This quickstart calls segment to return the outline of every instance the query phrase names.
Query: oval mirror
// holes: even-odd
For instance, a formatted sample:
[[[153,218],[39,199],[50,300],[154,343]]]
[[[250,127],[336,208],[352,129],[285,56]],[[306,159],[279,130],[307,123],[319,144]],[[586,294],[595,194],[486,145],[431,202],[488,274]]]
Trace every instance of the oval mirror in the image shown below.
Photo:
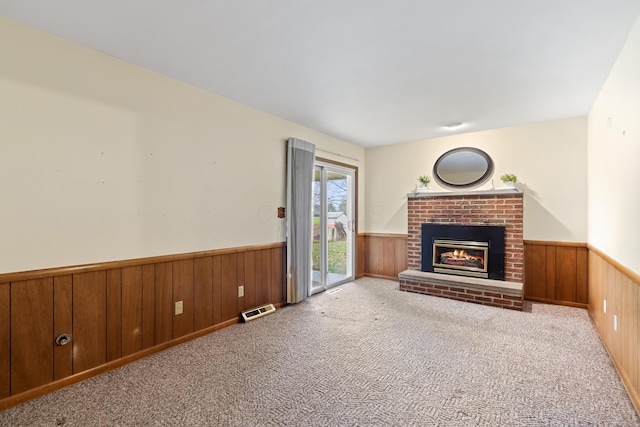
[[[487,153],[479,149],[468,147],[463,147],[448,151],[439,157],[434,166],[433,173],[436,182],[445,187],[454,188],[467,188],[480,185],[489,179],[493,173],[494,167],[492,160]]]

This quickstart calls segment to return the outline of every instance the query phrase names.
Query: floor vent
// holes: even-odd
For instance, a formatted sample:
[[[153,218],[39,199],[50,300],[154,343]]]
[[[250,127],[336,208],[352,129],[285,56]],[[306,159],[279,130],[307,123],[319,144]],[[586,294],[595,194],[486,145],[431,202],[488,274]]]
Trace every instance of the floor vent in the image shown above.
[[[336,288],[326,291],[327,294],[332,294],[342,291],[342,288]]]
[[[246,310],[241,313],[244,323],[266,315],[275,312],[276,310],[273,304],[266,304],[261,306],[247,310]]]

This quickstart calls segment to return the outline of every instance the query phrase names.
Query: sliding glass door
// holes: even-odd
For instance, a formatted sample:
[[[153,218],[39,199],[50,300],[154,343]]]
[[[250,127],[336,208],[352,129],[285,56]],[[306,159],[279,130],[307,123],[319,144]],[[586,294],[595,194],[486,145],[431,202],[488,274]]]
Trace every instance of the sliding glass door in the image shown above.
[[[313,277],[311,294],[319,292],[354,279],[355,248],[355,169],[350,168],[320,161],[316,161],[313,184],[313,248],[312,252],[313,270]]]

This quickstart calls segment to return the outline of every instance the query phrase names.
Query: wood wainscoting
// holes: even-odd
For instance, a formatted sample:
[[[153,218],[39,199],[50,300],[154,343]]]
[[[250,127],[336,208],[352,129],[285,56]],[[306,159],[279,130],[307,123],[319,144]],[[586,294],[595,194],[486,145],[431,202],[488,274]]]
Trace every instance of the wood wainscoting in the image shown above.
[[[574,243],[524,240],[524,285],[525,299],[535,301],[587,308],[587,243]],[[407,235],[399,234],[363,233],[358,236],[358,265],[364,265],[363,271],[359,266],[357,277],[367,276],[383,278],[398,281],[398,274],[407,269]]]
[[[583,243],[553,242],[524,240],[524,287],[525,299],[533,301],[587,308],[588,268],[587,244]]]
[[[596,248],[589,246],[589,261],[588,310],[615,367],[636,409],[640,413],[640,310],[640,276],[623,266],[600,251]]]
[[[243,310],[267,303],[282,306],[285,302],[285,247],[283,243],[271,244],[70,267],[6,274],[0,274],[0,394],[0,410],[57,389],[239,321],[239,314]],[[71,334],[71,340],[67,345],[59,346],[54,343],[59,334]],[[182,314],[175,314],[175,303],[182,300]],[[238,286],[244,286],[244,297],[238,297]]]
[[[365,276],[365,238],[364,234],[358,233],[356,239],[356,279],[360,278]]]
[[[364,275],[372,277],[382,278],[399,281],[398,274],[407,269],[407,234],[388,234],[362,233],[364,252]]]

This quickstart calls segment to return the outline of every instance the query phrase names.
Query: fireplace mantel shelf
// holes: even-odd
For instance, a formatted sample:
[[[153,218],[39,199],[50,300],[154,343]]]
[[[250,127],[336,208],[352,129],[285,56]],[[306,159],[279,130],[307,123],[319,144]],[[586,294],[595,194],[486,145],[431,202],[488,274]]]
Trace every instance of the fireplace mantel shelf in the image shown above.
[[[427,198],[448,197],[471,196],[482,196],[505,195],[518,195],[523,194],[523,190],[518,188],[498,188],[500,189],[486,190],[453,191],[419,191],[408,193],[408,198],[411,199]]]

